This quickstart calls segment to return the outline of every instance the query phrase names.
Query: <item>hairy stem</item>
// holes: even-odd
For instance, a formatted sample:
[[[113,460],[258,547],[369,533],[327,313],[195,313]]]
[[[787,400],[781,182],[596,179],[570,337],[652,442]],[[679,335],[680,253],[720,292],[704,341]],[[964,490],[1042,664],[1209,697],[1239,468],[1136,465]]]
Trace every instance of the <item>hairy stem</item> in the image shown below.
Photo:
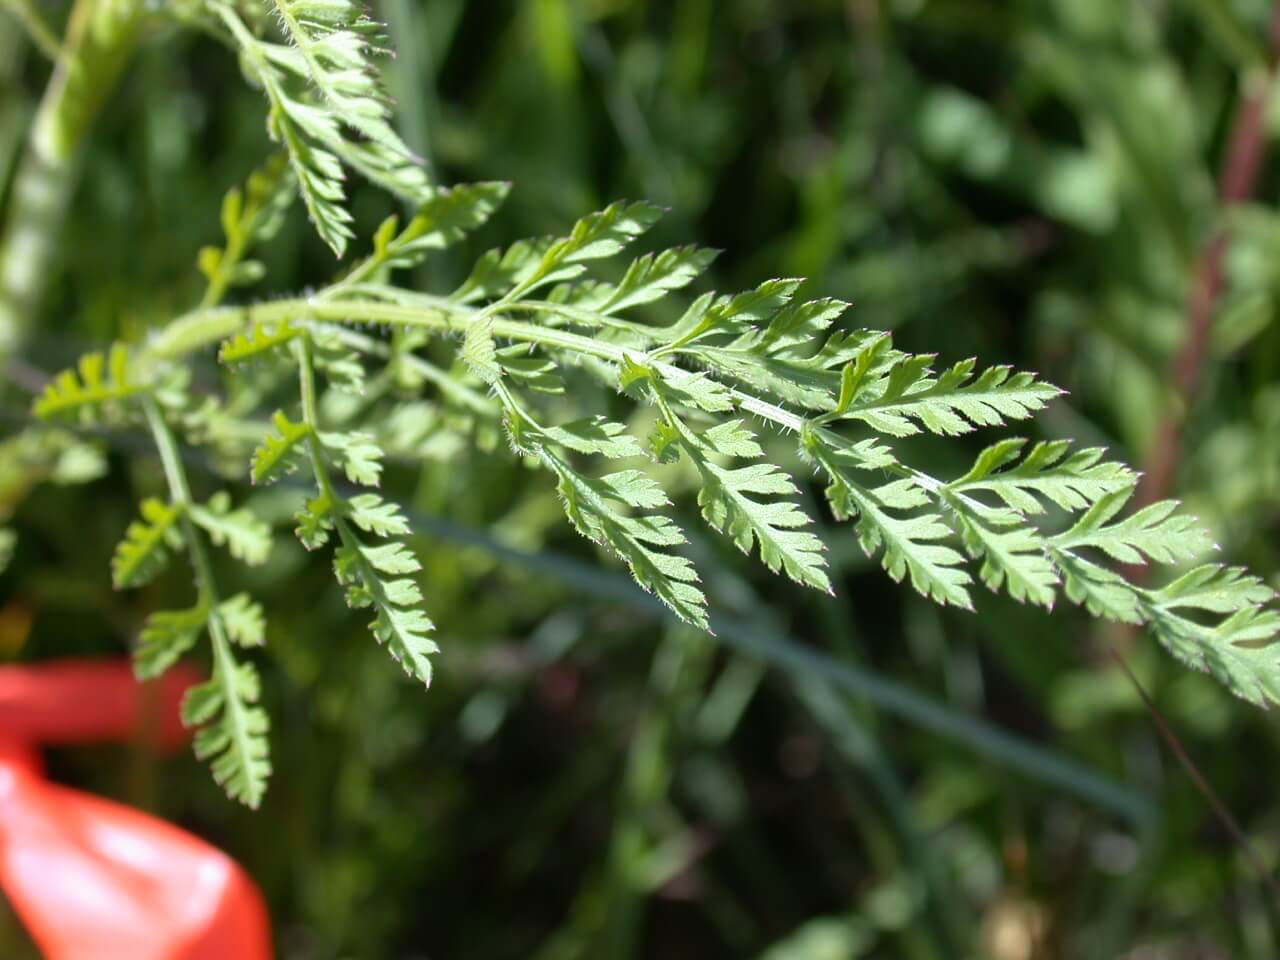
[[[132,49],[143,7],[138,0],[75,0],[61,52],[34,119],[24,157],[16,173],[0,239],[0,361],[16,352],[38,309],[48,281],[57,240],[74,185],[87,132],[117,80]]]
[[[477,319],[488,319],[494,337],[572,352],[578,355],[620,365],[627,358],[649,361],[658,372],[671,372],[680,368],[644,357],[643,352],[563,329],[503,318],[502,311],[523,312],[529,304],[520,302],[476,308],[439,298],[424,299],[422,307],[365,300],[354,301],[326,300],[322,294],[308,299],[289,299],[241,307],[198,309],[174,320],[145,348],[140,359],[145,363],[172,360],[209,347],[257,322],[271,324],[300,319],[339,324],[380,324],[417,327],[436,332],[460,332]],[[786,432],[799,435],[808,428],[825,437],[836,438],[831,431],[781,407],[738,388],[725,385],[740,410],[755,415]],[[940,485],[934,478],[905,466],[895,465],[887,470],[914,480],[927,490],[935,493]]]
[[[153,362],[174,359],[210,346],[256,322],[277,323],[289,319],[305,318],[338,324],[367,323],[412,326],[438,332],[461,332],[475,317],[494,315],[495,306],[481,310],[441,300],[426,308],[368,301],[331,301],[316,298],[283,300],[243,307],[196,310],[175,320],[143,351],[142,360]],[[491,331],[496,337],[574,353],[619,364],[629,355],[638,356],[638,351],[561,329],[493,316]],[[741,408],[793,433],[800,433],[807,421],[785,409],[736,389],[729,390]],[[504,305],[510,311],[524,310],[524,303]],[[675,369],[672,365],[654,362],[659,371]]]

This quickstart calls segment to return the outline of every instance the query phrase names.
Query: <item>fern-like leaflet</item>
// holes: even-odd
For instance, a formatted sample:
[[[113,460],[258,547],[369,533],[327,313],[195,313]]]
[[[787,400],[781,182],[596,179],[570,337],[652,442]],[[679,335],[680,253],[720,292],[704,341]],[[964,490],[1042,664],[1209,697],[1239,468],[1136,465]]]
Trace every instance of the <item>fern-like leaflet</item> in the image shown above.
[[[197,255],[197,267],[206,277],[207,285],[202,304],[208,307],[220,302],[230,288],[250,285],[265,276],[264,264],[247,256],[253,247],[274,237],[284,222],[284,216],[295,195],[295,186],[285,153],[277,153],[249,177],[244,190],[232,188],[225,196],[221,212],[221,222],[225,238],[224,247],[206,246]]]
[[[253,455],[251,475],[255,483],[273,481],[303,462],[309,466],[317,485],[317,497],[307,500],[297,517],[299,539],[309,551],[325,545],[335,535],[334,571],[351,607],[372,609],[371,631],[411,676],[429,685],[432,673],[430,657],[438,648],[428,635],[434,627],[421,608],[422,598],[419,586],[411,577],[421,566],[405,545],[395,539],[385,543],[369,542],[407,535],[410,529],[398,507],[372,492],[345,495],[332,480],[332,469],[341,468],[351,483],[376,487],[381,475],[382,451],[370,433],[321,431],[315,396],[315,370],[312,336],[306,332],[294,341],[292,357],[298,368],[303,421],[295,423],[279,410],[274,417],[275,429]]]
[[[231,5],[212,1],[209,6],[240,50],[245,69],[268,98],[268,130],[286,151],[303,200],[320,237],[341,258],[352,235],[351,216],[342,205],[345,196],[343,164],[395,194],[414,203],[426,199],[431,191],[425,171],[390,125],[388,111],[371,57],[379,51],[373,42],[377,25],[366,17],[361,6],[348,0],[276,0],[274,5],[288,43],[277,43],[256,37]]]
[[[112,560],[113,582],[117,588],[127,588],[145,585],[167,566],[170,551],[181,548],[182,538],[177,528],[184,508],[179,504],[165,503],[153,497],[141,503],[141,519],[130,524],[122,541],[118,544]]]
[[[132,377],[131,361],[128,349],[122,344],[113,344],[105,356],[100,352],[89,353],[82,357],[77,370],[63,371],[47,385],[34,404],[34,414],[43,418],[78,416],[82,420],[89,421],[105,408],[117,407],[139,394],[140,386]]]
[[[107,365],[98,354],[81,361],[78,378],[72,371],[60,376],[36,403],[35,412],[46,419],[72,413],[84,418],[140,406],[159,450],[169,491],[168,501],[148,497],[141,505],[141,518],[130,524],[112,559],[112,578],[117,589],[144,586],[164,569],[172,552],[185,551],[196,576],[197,602],[191,609],[154,612],[145,623],[134,652],[135,670],[141,679],[157,676],[193,647],[201,632],[209,632],[213,650],[213,677],[189,691],[183,707],[183,722],[198,728],[195,743],[197,755],[211,760],[215,778],[234,798],[256,807],[264,796],[269,773],[266,713],[256,705],[259,685],[253,664],[236,660],[231,644],[261,645],[264,619],[261,609],[245,595],[221,603],[202,537],[227,546],[236,559],[253,565],[264,561],[270,548],[270,529],[247,510],[231,508],[229,495],[219,491],[205,505],[193,501],[174,438],[159,400],[170,385],[162,374],[148,380],[131,375],[129,351],[122,345],[114,345]]]

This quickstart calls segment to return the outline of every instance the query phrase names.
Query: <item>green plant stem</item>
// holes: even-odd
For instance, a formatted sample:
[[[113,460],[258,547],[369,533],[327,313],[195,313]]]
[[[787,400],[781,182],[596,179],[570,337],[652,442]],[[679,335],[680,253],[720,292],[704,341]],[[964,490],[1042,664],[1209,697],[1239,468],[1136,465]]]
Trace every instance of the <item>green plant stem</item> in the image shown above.
[[[482,416],[495,419],[500,415],[500,408],[489,396],[468,386],[445,371],[411,352],[406,351],[396,356],[396,361],[405,365],[416,374],[437,388],[454,403]],[[329,326],[324,329],[360,353],[385,360],[392,357],[392,351],[386,342],[341,326]]]
[[[143,401],[143,408],[160,457],[172,503],[182,508],[180,521],[186,550],[193,569],[197,590],[208,611],[207,625],[211,640],[215,678],[223,689],[223,708],[226,712],[229,727],[233,732],[231,749],[241,753],[241,766],[247,770],[252,760],[245,746],[251,738],[245,707],[236,689],[237,664],[219,610],[219,595],[211,564],[201,533],[191,519],[189,511],[192,501],[189,485],[176,442],[155,400],[147,396]]]
[[[501,318],[501,312],[523,312],[529,307],[525,302],[497,303],[479,309],[440,298],[416,297],[423,304],[410,306],[366,300],[354,301],[325,300],[323,294],[307,299],[290,299],[241,307],[197,309],[173,321],[144,350],[140,358],[144,363],[171,360],[211,346],[256,322],[271,324],[301,318],[337,324],[383,324],[418,327],[435,332],[460,332],[481,319],[489,319],[493,336],[567,351],[617,364],[629,358],[649,363],[662,374],[672,373],[680,368],[646,357],[644,352],[554,327]],[[818,436],[835,441],[837,435],[779,406],[736,388],[726,388],[740,409],[757,416],[783,430],[798,435],[811,428]],[[942,490],[938,480],[903,465],[884,468],[914,481],[935,496]],[[963,494],[952,494],[957,501],[965,501]]]
[[[321,494],[331,502],[335,502],[336,496],[320,444],[318,435],[319,423],[314,373],[311,358],[310,346],[307,336],[302,336],[295,342],[298,362],[300,397],[303,421],[311,429],[307,438],[307,448],[313,471]],[[335,528],[342,521],[335,511]],[[338,528],[340,539],[344,530]]]
[[[320,424],[310,342],[308,337],[304,336],[294,341],[298,363],[300,395],[303,421],[310,429],[306,439],[308,456],[320,493],[329,503],[335,531],[342,545],[350,550],[362,565],[359,541],[344,517],[340,505],[343,499],[334,487],[320,440]]]
[[[143,7],[138,0],[77,0],[71,12],[64,43],[34,119],[26,151],[15,175],[0,240],[0,361],[14,354],[31,325],[48,284],[56,243],[77,176],[86,135],[117,80],[132,49]]]
[[[199,304],[199,308],[211,308],[221,303],[230,287],[235,268],[240,264],[248,250],[248,242],[244,233],[238,232],[229,238],[216,269],[208,281],[205,291]]]
[[[661,373],[668,374],[680,368],[645,356],[644,351],[621,346],[559,328],[502,318],[502,312],[524,312],[530,307],[526,302],[499,302],[479,309],[445,299],[415,295],[421,305],[405,305],[365,300],[355,301],[326,300],[322,294],[309,299],[289,299],[244,307],[197,309],[175,320],[154,339],[142,353],[143,363],[174,359],[208,347],[256,322],[272,324],[300,318],[339,324],[383,324],[418,327],[435,332],[463,332],[469,324],[487,319],[493,336],[571,352],[620,365],[628,358],[648,363]],[[738,388],[725,387],[741,410],[755,415],[786,432],[801,435],[807,430],[829,441],[838,441],[838,436],[826,428]],[[943,485],[933,477],[898,463],[883,469],[912,480],[935,498],[943,494]],[[972,504],[964,494],[951,490],[949,501],[963,508]]]
[[[61,48],[57,38],[31,0],[3,0],[3,4],[24,27],[33,43],[46,57],[55,62],[59,61],[61,54]]]
[[[143,351],[143,360],[171,360],[212,345],[255,322],[274,323],[302,317],[339,324],[368,323],[414,326],[437,332],[461,332],[472,322],[497,312],[491,308],[480,310],[440,300],[436,306],[423,307],[365,301],[335,301],[291,299],[244,307],[197,310],[177,319]],[[629,355],[638,358],[642,351],[630,350],[604,341],[557,328],[494,317],[491,332],[498,338],[530,343],[621,364]],[[778,406],[734,389],[732,393],[742,408],[797,434],[808,421]],[[525,309],[522,303],[507,304],[505,308],[514,311]],[[673,366],[657,363],[659,370],[673,370]]]

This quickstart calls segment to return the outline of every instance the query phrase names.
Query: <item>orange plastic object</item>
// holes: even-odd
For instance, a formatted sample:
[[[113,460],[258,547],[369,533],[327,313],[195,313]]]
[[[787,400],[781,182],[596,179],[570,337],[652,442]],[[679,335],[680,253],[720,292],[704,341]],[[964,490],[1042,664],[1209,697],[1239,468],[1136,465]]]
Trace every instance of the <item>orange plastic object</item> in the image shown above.
[[[269,960],[272,956],[268,919],[261,894],[246,873],[228,856],[185,831],[140,811],[47,781],[42,774],[37,744],[129,738],[152,731],[158,745],[176,748],[185,738],[176,710],[183,690],[199,677],[177,668],[159,683],[139,686],[126,663],[111,661],[68,661],[48,665],[0,668],[0,887],[48,960]]]

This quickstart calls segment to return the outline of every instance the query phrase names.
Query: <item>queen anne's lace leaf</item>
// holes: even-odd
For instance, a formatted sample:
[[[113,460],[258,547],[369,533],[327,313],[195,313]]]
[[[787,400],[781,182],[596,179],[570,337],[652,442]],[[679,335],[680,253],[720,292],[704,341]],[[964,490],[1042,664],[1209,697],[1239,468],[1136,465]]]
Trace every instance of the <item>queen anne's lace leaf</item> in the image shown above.
[[[45,388],[33,405],[35,415],[44,419],[77,414],[87,420],[103,409],[116,407],[140,393],[143,387],[132,379],[129,352],[123,344],[115,343],[105,357],[100,351],[81,356],[77,370],[66,370],[57,375]]]
[[[742,348],[750,346],[773,356],[811,356],[815,346],[822,344],[822,337],[850,306],[847,302],[831,298],[810,301],[792,301],[773,315],[767,327],[745,334],[737,345]],[[880,339],[885,335],[864,331],[869,338]]]
[[[1153,595],[1153,601],[1166,610],[1198,610],[1221,614],[1231,614],[1243,604],[1261,605],[1271,602],[1275,597],[1275,592],[1260,579],[1251,575],[1243,567],[1229,567],[1217,564],[1205,564],[1192,569]]]
[[[653,366],[637,363],[628,358],[624,360],[619,373],[619,384],[625,391],[645,386],[660,375],[664,393],[669,402],[679,406],[711,413],[730,413],[736,408],[736,402],[731,389],[703,372],[689,372],[676,367],[667,367],[659,370]]]
[[[586,262],[611,256],[648,229],[661,215],[661,209],[647,203],[618,201],[603,210],[588,215],[577,222],[568,236],[530,245],[528,254],[540,249],[540,255],[536,262],[521,261],[512,271],[514,282],[505,295],[509,298],[555,282],[580,275],[585,269]],[[512,247],[497,265],[500,271],[516,249]]]
[[[1165,501],[1150,505],[1122,520],[1110,523],[1133,495],[1133,487],[1126,487],[1104,495],[1066,532],[1053,538],[1053,544],[1060,549],[1096,548],[1121,563],[1134,564],[1144,563],[1147,557],[1162,564],[1194,559],[1212,550],[1214,546],[1207,532],[1194,518],[1174,513],[1179,505],[1174,501]]]
[[[1024,522],[1021,516],[1009,510],[984,506],[951,494],[945,501],[951,509],[949,514],[969,554],[981,560],[980,576],[985,585],[995,592],[1004,587],[1015,600],[1035,603],[1050,609],[1053,605],[1059,580],[1055,569],[1045,552],[1043,534]]]
[[[431,251],[444,249],[455,244],[487,221],[509,192],[510,185],[503,182],[478,182],[449,188],[435,187],[405,228],[397,232],[398,220],[394,216],[385,221],[374,238],[374,249],[369,258],[353,271],[353,278],[362,279],[380,269],[410,268],[421,262]]]
[[[360,494],[345,501],[348,515],[352,522],[362,529],[380,537],[409,535],[410,528],[398,505],[384,500],[376,494]]]
[[[916,589],[940,602],[970,607],[965,556],[952,546],[954,534],[980,566],[982,582],[1021,600],[1051,607],[1061,583],[1068,597],[1099,615],[1134,624],[1153,621],[1152,608],[1123,576],[1078,552],[1086,547],[1119,562],[1174,562],[1195,557],[1211,546],[1207,535],[1193,520],[1175,516],[1173,504],[1156,504],[1120,521],[1113,520],[1132,494],[1136,476],[1095,449],[1074,451],[1062,440],[1026,448],[1023,440],[1002,441],[982,452],[969,473],[947,484],[905,467],[889,449],[873,440],[852,442],[833,432],[837,423],[854,420],[895,438],[927,431],[948,436],[1027,417],[1061,392],[1033,376],[998,366],[979,372],[971,359],[934,374],[931,356],[912,356],[893,349],[886,334],[827,332],[845,306],[836,301],[797,301],[795,281],[776,280],[734,297],[702,295],[671,328],[649,331],[603,318],[613,292],[609,286],[586,281],[555,291],[549,299],[567,306],[557,319],[578,329],[624,329],[626,347],[617,368],[618,385],[637,395],[659,391],[665,416],[650,438],[651,451],[662,460],[683,449],[701,472],[700,501],[711,526],[729,529],[740,546],[749,547],[766,529],[732,493],[734,481],[760,485],[762,496],[786,496],[791,482],[770,467],[733,469],[719,462],[731,452],[716,445],[717,431],[734,429],[730,422],[691,428],[681,409],[719,417],[742,409],[788,425],[795,421],[778,402],[816,411],[821,415],[800,424],[804,451],[829,478],[828,497],[838,517],[854,516],[860,542],[897,580],[909,576]],[[1055,537],[1035,526],[1052,505],[1077,516],[1074,526]],[[1246,591],[1219,591],[1212,611],[1230,617],[1250,603]],[[682,370],[665,362],[669,354],[688,358],[704,370]],[[889,471],[900,479],[868,481],[875,471]],[[769,510],[787,510],[786,503],[765,502]],[[769,566],[779,553],[761,549]],[[813,575],[797,578],[820,586]]]
[[[605,315],[613,315],[643,304],[655,301],[675,290],[683,288],[703,273],[717,255],[718,251],[691,246],[668,249],[657,254],[649,253],[635,259],[617,284],[599,283],[586,283],[577,288],[566,288],[558,299],[573,306]]]
[[[1083,606],[1096,616],[1117,622],[1139,625],[1145,622],[1140,595],[1120,574],[1070,551],[1055,549],[1051,544],[1048,548],[1048,555],[1062,574],[1066,594],[1071,601]]]
[[[362,545],[359,550],[364,559],[376,570],[386,574],[399,575],[411,574],[421,570],[421,564],[409,549],[401,542],[394,541],[385,544],[374,546]]]
[[[290,344],[300,365],[303,424],[278,413],[251,464],[254,482],[275,480],[307,457],[318,491],[297,514],[299,539],[310,550],[335,541],[335,572],[351,605],[372,610],[372,631],[412,676],[429,683],[434,644],[417,580],[419,561],[398,538],[411,532],[402,510],[372,492],[347,497],[330,468],[367,487],[380,481],[382,449],[364,432],[320,432],[314,368],[330,386],[362,391],[369,361],[368,397],[336,409],[360,411],[389,392],[441,387],[491,432],[500,411],[515,449],[552,472],[572,525],[623,559],[639,582],[690,624],[707,627],[706,603],[664,490],[642,470],[587,471],[582,458],[631,459],[646,451],[623,424],[595,414],[544,427],[539,405],[564,409],[581,374],[657,406],[647,451],[664,462],[685,454],[697,472],[703,517],[742,549],[804,584],[829,591],[822,545],[796,501],[796,480],[771,462],[745,423],[751,417],[799,439],[800,455],[825,478],[827,498],[838,519],[853,519],[860,544],[893,576],[940,603],[970,608],[971,560],[987,587],[1049,608],[1062,593],[1100,617],[1148,626],[1182,662],[1214,673],[1237,694],[1258,703],[1280,700],[1280,666],[1272,653],[1280,622],[1269,587],[1237,568],[1198,566],[1159,590],[1135,586],[1113,567],[1116,563],[1181,563],[1212,547],[1207,532],[1164,502],[1122,516],[1136,476],[1097,450],[1009,439],[987,447],[966,474],[947,483],[911,466],[898,440],[925,432],[951,436],[1030,417],[1062,392],[1033,375],[965,360],[935,371],[933,357],[897,351],[886,333],[837,327],[848,305],[833,299],[801,300],[799,279],[777,278],[738,294],[703,293],[668,327],[620,315],[684,288],[704,271],[715,253],[690,247],[642,254],[607,281],[588,275],[593,262],[619,253],[653,224],[660,212],[648,204],[620,202],[580,219],[566,236],[521,241],[483,255],[460,288],[447,298],[395,288],[386,277],[475,231],[506,196],[505,183],[436,188],[394,130],[375,70],[376,26],[353,0],[272,0],[286,43],[256,37],[227,0],[204,0],[241,50],[243,65],[269,101],[268,131],[287,154],[223,204],[224,249],[201,252],[208,307],[231,285],[256,280],[262,269],[243,254],[278,227],[292,178],[322,239],[341,257],[353,230],[345,202],[345,166],[410,201],[417,213],[402,230],[393,216],[376,232],[371,254],[334,283],[306,298],[250,308],[252,324],[223,343],[220,358],[232,365]],[[190,692],[183,717],[201,728],[195,746],[231,794],[256,806],[270,774],[256,672],[233,659],[234,648],[263,642],[263,610],[243,593],[216,605],[207,583],[195,609],[153,614],[138,645],[139,673],[157,673],[186,651],[205,627],[214,641],[215,677]],[[204,505],[174,506],[147,500],[112,561],[117,585],[143,584],[163,567],[167,551],[200,538],[194,523],[244,562],[264,561],[271,531],[221,492]],[[34,405],[38,415],[93,414],[140,396],[153,428],[185,384],[163,380],[183,367],[138,363],[119,345],[56,377]],[[460,364],[487,386],[490,396],[416,354],[433,332],[456,336]],[[153,361],[186,353],[193,327],[180,323],[138,355]],[[391,345],[336,327],[354,323],[394,327]],[[220,331],[240,313],[217,310]],[[165,473],[180,469],[169,441]]]
[[[134,671],[139,680],[150,680],[162,675],[182,656],[192,648],[205,627],[208,611],[203,604],[189,609],[153,612],[147,618],[133,653]]]
[[[223,342],[219,349],[218,358],[221,363],[232,364],[260,358],[287,344],[296,338],[305,334],[305,330],[287,319],[278,323],[253,322],[247,330]]]
[[[1280,628],[1280,611],[1260,605],[1273,599],[1271,591],[1256,579],[1235,568],[1199,567],[1160,590],[1147,592],[1147,613],[1157,638],[1178,659],[1192,668],[1209,672],[1240,697],[1260,706],[1280,702],[1280,649],[1275,645]],[[1205,624],[1203,614],[1229,614],[1217,623]]]
[[[225,545],[234,557],[250,565],[259,565],[265,561],[271,549],[272,541],[270,527],[246,508],[231,510],[230,497],[225,491],[219,491],[203,506],[193,504],[188,508],[191,519],[204,528],[215,545]]]
[[[308,550],[314,550],[328,542],[330,534],[335,527],[335,515],[333,502],[327,494],[323,493],[307,501],[302,509],[294,516],[297,522],[296,533],[300,542]]]
[[[287,154],[278,152],[249,177],[245,189],[232,188],[224,198],[220,216],[226,243],[223,247],[205,246],[199,252],[196,264],[209,283],[205,304],[219,302],[227,288],[251,284],[261,279],[265,273],[265,265],[246,256],[253,247],[268,241],[276,235],[284,221],[285,214],[296,193],[296,182],[289,167]]]
[[[861,545],[869,557],[884,549],[880,560],[892,578],[900,582],[908,574],[912,584],[918,591],[940,603],[972,608],[967,586],[972,580],[963,567],[964,556],[945,542],[952,533],[940,516],[924,508],[928,501],[926,495],[910,481],[898,481],[873,489],[862,485],[855,478],[848,453],[842,458],[830,440],[814,438],[809,445],[809,453],[830,479],[826,493],[839,519],[856,518],[856,531]],[[919,511],[907,516],[897,515],[907,511]]]
[[[660,216],[660,209],[645,203],[619,202],[579,220],[569,235],[561,238],[548,237],[519,241],[504,251],[493,249],[480,258],[469,277],[451,298],[463,303],[502,297],[510,299],[548,285],[582,275],[587,261],[611,256],[650,227]]]
[[[423,598],[416,582],[407,578],[389,579],[382,574],[409,573],[418,570],[417,563],[399,543],[380,547],[342,546],[335,553],[335,571],[338,581],[345,586],[348,604],[356,608],[372,608],[375,618],[371,626],[374,634],[409,675],[429,686],[433,675],[430,656],[439,650],[427,634],[435,628],[420,608]]]
[[[577,222],[568,236],[555,241],[544,254],[538,272],[544,275],[561,263],[581,263],[614,255],[652,226],[661,216],[661,209],[645,202],[617,201],[603,210],[584,217]]]
[[[358,352],[351,348],[339,337],[327,331],[311,331],[310,337],[315,368],[323,372],[329,385],[346,393],[358,396],[363,395],[365,389],[366,373]]]
[[[365,16],[363,5],[349,0],[273,0],[283,28],[298,56],[277,55],[274,62],[310,80],[333,115],[362,136],[360,141],[344,138],[344,158],[363,174],[398,195],[413,198],[428,191],[428,181],[420,163],[391,126],[389,106],[370,56],[380,51],[371,43],[377,26]]]
[[[430,199],[431,190],[426,173],[389,123],[389,107],[379,86],[373,62],[372,25],[358,4],[340,0],[276,0],[275,7],[290,46],[255,38],[230,5],[212,0],[210,4],[242,51],[242,62],[269,102],[268,132],[285,147],[307,210],[322,239],[341,257],[351,236],[351,215],[344,209],[344,163],[387,190],[415,203]]]
[[[530,355],[528,348],[523,345],[515,345],[497,350],[495,358],[503,374],[527,388],[542,394],[559,395],[564,393],[564,382],[555,363],[543,355],[538,354]]]
[[[757,288],[733,296],[706,294],[696,299],[677,323],[662,333],[662,339],[670,349],[682,348],[701,340],[718,335],[736,335],[747,334],[760,326],[789,302],[803,281],[797,279],[773,279],[760,284]]]
[[[575,468],[563,454],[568,451],[596,454],[612,458],[628,458],[642,452],[639,444],[625,434],[621,425],[599,418],[549,428],[533,422],[518,405],[503,382],[495,380],[495,391],[507,410],[506,424],[515,448],[538,460],[558,478],[558,489],[567,515],[580,534],[611,551],[627,564],[639,584],[659,598],[686,622],[707,629],[705,598],[696,585],[699,577],[687,557],[667,551],[686,542],[683,532],[669,517],[653,512],[671,504],[659,485],[640,470],[622,470],[599,477],[588,476]]]
[[[724,468],[697,454],[691,454],[703,480],[698,499],[705,518],[712,527],[728,534],[744,553],[749,553],[753,544],[758,545],[762,562],[772,571],[783,570],[796,581],[828,593],[832,590],[825,571],[824,545],[813,533],[800,528],[812,525],[812,519],[793,502],[786,498],[798,492],[792,480],[772,463],[759,463],[737,468]]]
[[[341,433],[326,432],[319,435],[320,441],[336,461],[340,463],[350,482],[366,486],[378,486],[381,478],[383,451],[371,434],[360,432]]]
[[[296,445],[304,447],[320,492],[297,514],[299,539],[308,550],[319,548],[335,535],[334,572],[350,607],[372,609],[371,631],[409,675],[429,686],[432,673],[430,656],[439,650],[428,634],[435,628],[421,608],[423,599],[418,583],[409,576],[420,569],[417,559],[402,542],[368,543],[365,535],[380,538],[408,535],[410,527],[399,507],[370,492],[347,496],[331,479],[331,467],[339,464],[351,482],[374,486],[380,478],[382,451],[371,435],[359,432],[344,433],[319,431],[311,341],[305,339],[296,350],[302,395],[305,433]]]
[[[937,376],[930,375],[932,357],[925,355],[903,356],[843,413],[845,418],[860,420],[879,432],[902,438],[918,433],[921,427],[935,434],[956,435],[970,432],[977,427],[999,425],[1009,420],[1025,419],[1062,393],[1061,389],[1036,379],[1034,374],[1014,371],[1006,366],[991,367],[974,376],[976,362],[971,359],[958,362]]]
[[[711,371],[754,390],[767,393],[786,403],[825,413],[838,403],[840,412],[848,409],[849,403],[839,399],[847,371],[851,378],[849,400],[856,396],[868,374],[880,361],[889,341],[886,335],[866,331],[858,334],[836,333],[816,351],[800,349],[795,343],[796,329],[810,327],[821,331],[846,306],[840,301],[813,301],[798,303],[794,301],[781,309],[767,328],[756,327],[744,332],[724,345],[698,343],[686,352]]]
[[[673,393],[668,393],[661,377],[655,375],[648,382],[665,420],[668,434],[655,442],[655,451],[661,458],[665,444],[677,444],[698,470],[701,481],[698,501],[705,519],[716,530],[728,534],[738,548],[748,554],[758,545],[761,561],[772,571],[784,570],[795,581],[831,593],[831,586],[825,571],[824,544],[808,529],[813,520],[789,498],[799,493],[792,479],[774,464],[758,462],[739,467],[722,466],[720,459],[757,460],[765,454],[752,433],[738,420],[725,421],[702,432],[694,431],[672,408]]]
[[[1072,452],[1068,441],[1039,442],[1019,461],[1018,456],[1027,441],[1014,437],[989,447],[981,453],[968,473],[947,486],[957,492],[987,491],[996,495],[1010,508],[1022,514],[1043,513],[1045,500],[1069,512],[1088,508],[1104,496],[1127,490],[1136,483],[1136,474],[1122,464],[1101,460],[1105,452],[1102,448],[1088,448]]]
[[[491,331],[491,322],[484,320],[469,325],[464,336],[461,358],[468,368],[484,383],[492,385],[503,375],[498,360],[496,347]]]
[[[347,152],[340,125],[330,111],[304,102],[303,93],[294,91],[289,76],[305,73],[306,66],[291,48],[259,40],[245,26],[231,6],[211,0],[209,6],[222,20],[242,52],[241,63],[250,79],[263,90],[269,104],[268,130],[272,138],[285,148],[308,214],[321,238],[338,256],[342,255],[352,234],[350,213],[344,208],[344,174],[338,151]]]
[[[219,604],[218,610],[227,633],[234,642],[243,647],[253,647],[262,646],[265,641],[265,615],[260,604],[245,593],[239,593]]]
[[[545,438],[551,442],[578,453],[604,456],[612,460],[644,455],[644,451],[640,444],[626,429],[623,425],[598,416],[542,429]]]
[[[708,627],[704,596],[696,585],[698,578],[691,562],[685,557],[665,550],[685,543],[685,536],[676,524],[665,516],[648,512],[669,504],[667,497],[653,480],[638,471],[624,471],[597,478],[588,477],[575,470],[559,455],[543,446],[541,453],[543,461],[559,480],[558,487],[567,515],[578,530],[589,539],[608,548],[626,563],[641,586],[656,595],[684,620],[703,629]],[[627,507],[636,512],[623,512]]]
[[[291,422],[282,411],[276,411],[273,416],[274,432],[266,434],[262,443],[254,452],[251,464],[251,477],[253,484],[269,483],[297,469],[303,451],[301,447],[312,432],[308,424]]]
[[[117,545],[112,561],[113,582],[117,589],[142,586],[154,578],[167,564],[170,551],[181,548],[182,538],[176,526],[183,512],[179,506],[168,504],[154,498],[148,498],[141,503],[141,518],[128,526],[124,539]]]
[[[492,249],[479,258],[468,277],[449,299],[463,304],[497,298],[526,283],[538,268],[555,238],[545,237],[518,241],[505,250]],[[566,271],[554,271],[551,276],[542,278],[544,282],[577,275],[583,271],[581,267],[571,265]]]
[[[1050,608],[1059,590],[1097,615],[1138,625],[1155,621],[1154,606],[1106,562],[1181,562],[1212,546],[1205,531],[1165,503],[1117,520],[1134,487],[1135,475],[1094,448],[1074,451],[1064,442],[1001,441],[985,449],[966,474],[948,483],[917,471],[880,438],[841,435],[855,425],[892,439],[928,432],[949,436],[1028,417],[1061,392],[1030,374],[963,361],[935,373],[933,357],[899,352],[884,332],[832,329],[847,305],[835,300],[799,300],[798,281],[780,278],[733,296],[703,294],[670,327],[652,327],[613,315],[690,281],[707,259],[680,251],[638,258],[613,284],[585,278],[585,261],[614,253],[653,221],[653,209],[615,205],[580,222],[567,238],[524,241],[486,255],[454,296],[441,299],[362,282],[349,288],[360,314],[413,330],[462,328],[460,358],[500,401],[513,446],[554,472],[570,518],[581,532],[622,556],[640,582],[692,623],[706,623],[705,608],[691,564],[671,551],[683,538],[667,518],[649,513],[665,505],[658,489],[633,470],[596,479],[570,462],[578,456],[633,457],[639,446],[620,424],[588,418],[553,428],[539,425],[519,392],[566,393],[565,367],[571,364],[638,399],[658,403],[660,416],[649,432],[648,452],[664,462],[685,452],[699,472],[703,516],[745,550],[758,549],[765,564],[821,589],[828,586],[819,543],[793,500],[794,480],[773,464],[732,462],[758,458],[759,446],[737,417],[750,415],[800,437],[801,454],[827,478],[827,496],[838,518],[851,518],[865,552],[879,556],[887,571],[938,602],[970,608],[971,558],[987,587]],[[1249,591],[1215,589],[1214,612],[1226,621],[1251,604]],[[304,512],[302,528],[317,539],[325,537],[333,515],[329,508]],[[323,302],[341,308],[340,283]],[[1060,510],[1072,517],[1060,534]],[[394,305],[382,313],[370,303]]]
[[[266,712],[257,704],[260,694],[260,683],[256,670],[251,663],[238,663],[229,659],[216,665],[214,678],[188,689],[182,705],[182,718],[185,725],[199,728],[194,740],[194,752],[199,759],[212,761],[211,768],[215,781],[224,788],[229,796],[255,809],[261,803],[271,771],[267,737],[269,722]]]

